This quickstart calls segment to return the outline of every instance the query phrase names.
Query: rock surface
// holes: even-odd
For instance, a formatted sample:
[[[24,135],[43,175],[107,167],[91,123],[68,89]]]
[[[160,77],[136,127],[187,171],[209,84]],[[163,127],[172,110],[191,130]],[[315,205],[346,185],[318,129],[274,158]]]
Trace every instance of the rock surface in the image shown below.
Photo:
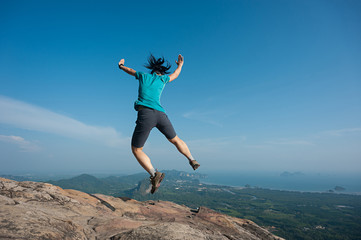
[[[280,239],[251,221],[228,216],[203,207],[196,210],[167,201],[151,201],[141,202],[126,198],[117,198],[100,194],[91,195],[86,193],[70,189],[64,189],[47,183],[31,182],[27,181],[21,182],[0,178],[0,239],[67,239],[71,240],[80,239],[109,239],[113,240],[122,239],[135,239],[139,240],[158,239],[188,240],[239,239]]]

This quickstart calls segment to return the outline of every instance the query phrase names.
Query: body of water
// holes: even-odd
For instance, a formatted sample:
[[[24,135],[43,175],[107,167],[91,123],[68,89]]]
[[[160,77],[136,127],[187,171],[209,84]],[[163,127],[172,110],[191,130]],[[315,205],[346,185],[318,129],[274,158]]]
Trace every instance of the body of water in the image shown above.
[[[316,192],[325,192],[331,190],[337,193],[344,193],[361,194],[361,175],[357,174],[353,174],[307,173],[249,173],[251,172],[243,173],[219,172],[207,173],[207,178],[201,179],[201,182],[211,184],[212,184],[243,187],[248,184],[252,187],[258,187],[271,189],[295,191]],[[342,191],[336,191],[335,189],[336,185],[345,189]]]

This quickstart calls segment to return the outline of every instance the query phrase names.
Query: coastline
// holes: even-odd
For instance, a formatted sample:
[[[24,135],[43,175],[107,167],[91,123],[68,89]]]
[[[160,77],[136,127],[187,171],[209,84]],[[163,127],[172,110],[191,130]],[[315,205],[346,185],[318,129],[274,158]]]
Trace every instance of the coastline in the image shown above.
[[[227,187],[239,189],[254,188],[264,189],[268,190],[283,191],[291,192],[310,193],[321,193],[338,194],[357,195],[361,195],[361,191],[337,191],[331,192],[328,190],[302,190],[287,188],[279,188],[275,187],[271,188],[272,187],[258,186],[249,186],[249,187],[238,185],[222,184],[211,181],[207,181],[207,179],[199,179],[200,183],[206,185],[213,185],[221,187]]]

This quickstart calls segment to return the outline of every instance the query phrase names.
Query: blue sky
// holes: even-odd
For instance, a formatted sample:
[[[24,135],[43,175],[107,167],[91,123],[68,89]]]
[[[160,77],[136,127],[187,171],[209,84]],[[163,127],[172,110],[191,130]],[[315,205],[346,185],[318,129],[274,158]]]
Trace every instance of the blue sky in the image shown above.
[[[104,4],[97,1],[0,1],[0,173],[33,172],[65,172],[132,173],[143,171],[130,153],[130,140],[135,124],[136,114],[132,106],[137,97],[137,81],[117,68],[118,61],[125,57],[125,65],[140,71],[147,71],[143,66],[150,53],[167,58],[175,70],[175,59],[180,52],[184,57],[185,63],[180,77],[166,86],[161,101],[178,134],[189,146],[194,156],[202,165],[200,172],[217,171],[266,171],[361,172],[361,1],[288,1],[284,0],[266,1],[230,1],[108,1]],[[191,170],[187,162],[165,138],[154,129],[144,149],[157,169]]]

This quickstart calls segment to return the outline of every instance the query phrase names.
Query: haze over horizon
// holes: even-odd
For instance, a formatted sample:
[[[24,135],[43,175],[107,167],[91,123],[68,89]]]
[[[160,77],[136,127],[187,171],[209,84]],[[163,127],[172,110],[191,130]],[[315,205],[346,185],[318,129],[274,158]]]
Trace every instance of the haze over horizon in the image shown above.
[[[220,171],[282,171],[361,173],[361,27],[361,1],[344,0],[286,1],[282,0],[268,1],[211,1],[156,2],[142,1],[108,1],[106,5],[95,1],[1,1],[0,6],[0,125],[0,173],[25,172],[66,172],[100,173],[104,172],[135,173],[143,171],[131,153],[130,140],[135,126],[136,114],[133,104],[137,97],[138,81],[118,69],[117,64],[121,58],[125,58],[125,65],[139,71],[146,72],[145,64],[150,53],[167,58],[175,71],[177,54],[183,54],[185,62],[180,77],[165,87],[161,101],[178,134],[188,145],[193,155],[201,164],[200,173]],[[157,169],[191,170],[187,160],[154,128],[144,149]]]

